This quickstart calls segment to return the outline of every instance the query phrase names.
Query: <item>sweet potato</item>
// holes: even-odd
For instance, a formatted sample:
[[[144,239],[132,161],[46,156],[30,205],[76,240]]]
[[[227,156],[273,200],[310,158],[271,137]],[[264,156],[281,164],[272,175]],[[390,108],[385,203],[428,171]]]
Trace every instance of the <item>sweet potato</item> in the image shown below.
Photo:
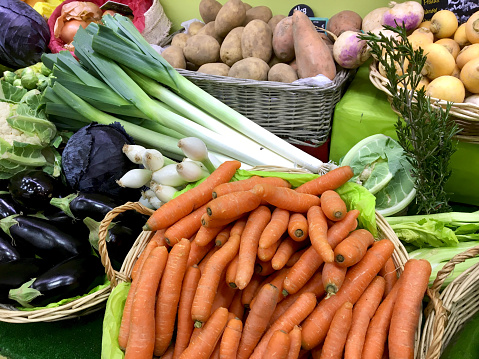
[[[294,47],[299,78],[313,77],[319,74],[321,74],[333,80],[336,74],[336,66],[334,60],[328,47],[316,30],[313,24],[307,15],[300,11],[295,11],[292,16],[293,22],[293,31]]]
[[[199,6],[199,12],[201,17],[205,23],[206,24],[210,22],[214,21],[218,13],[222,6],[218,1],[214,0],[201,0]]]
[[[256,57],[261,59],[266,62],[270,60],[273,52],[272,43],[272,34],[271,29],[267,23],[259,19],[255,19],[248,23],[244,28],[241,39],[242,58],[252,57]]]
[[[279,60],[283,62],[288,62],[292,60],[295,56],[293,34],[292,17],[290,16],[284,18],[277,24],[273,33],[273,49],[274,53]]]
[[[268,24],[273,32],[273,34],[277,24],[283,19],[287,16],[280,14],[273,16],[268,22]]]
[[[232,29],[236,27],[241,26],[246,17],[246,11],[244,5],[241,0],[228,0],[222,7],[218,13],[215,20],[215,29],[217,36],[224,38]]]
[[[349,10],[343,10],[336,14],[331,17],[328,21],[325,29],[338,36],[345,31],[354,31],[358,32],[361,30],[362,22],[362,17],[357,13],[353,11]]]

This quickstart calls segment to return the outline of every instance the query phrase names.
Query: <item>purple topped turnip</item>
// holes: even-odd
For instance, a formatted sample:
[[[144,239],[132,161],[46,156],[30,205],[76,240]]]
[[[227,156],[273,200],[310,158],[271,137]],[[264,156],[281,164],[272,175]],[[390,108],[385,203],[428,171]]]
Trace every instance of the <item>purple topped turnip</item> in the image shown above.
[[[390,5],[391,8],[383,14],[383,18],[382,25],[388,25],[393,27],[400,26],[404,23],[406,30],[409,31],[416,29],[423,20],[424,16],[424,10],[421,4],[415,1],[405,1],[407,2],[399,3],[391,2]]]
[[[354,69],[362,65],[370,56],[370,51],[367,45],[367,41],[358,38],[358,32],[354,31],[344,31],[335,41],[333,49],[333,55],[336,62],[342,67],[348,69]]]

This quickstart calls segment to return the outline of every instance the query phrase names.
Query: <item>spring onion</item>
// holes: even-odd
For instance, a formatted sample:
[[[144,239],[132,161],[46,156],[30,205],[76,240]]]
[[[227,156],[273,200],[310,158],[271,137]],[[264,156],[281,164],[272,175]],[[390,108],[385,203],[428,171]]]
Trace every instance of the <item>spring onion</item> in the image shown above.
[[[127,156],[129,160],[136,164],[142,164],[142,152],[147,149],[145,149],[145,147],[138,145],[133,145],[125,144],[122,148],[122,152]]]
[[[154,183],[150,183],[150,189],[154,192],[156,196],[161,202],[165,203],[171,200],[177,191],[176,187]]]
[[[208,176],[209,172],[197,164],[197,162],[191,161],[183,161],[175,166],[178,174],[188,182],[195,182],[199,180]]]
[[[165,166],[154,172],[153,172],[151,180],[159,184],[177,187],[185,185],[187,182],[177,171],[176,164],[170,164]]]
[[[214,170],[216,166],[213,165],[209,156],[207,148],[204,142],[198,138],[194,137],[186,137],[178,141],[178,146],[182,151],[186,157],[192,160],[201,162],[211,173]]]
[[[154,172],[160,169],[164,166],[164,158],[161,152],[155,149],[147,149],[142,152],[142,163],[145,168],[153,172]]]
[[[123,175],[120,179],[116,181],[118,185],[122,187],[133,188],[140,188],[144,186],[149,183],[152,177],[152,172],[147,169],[131,169]]]

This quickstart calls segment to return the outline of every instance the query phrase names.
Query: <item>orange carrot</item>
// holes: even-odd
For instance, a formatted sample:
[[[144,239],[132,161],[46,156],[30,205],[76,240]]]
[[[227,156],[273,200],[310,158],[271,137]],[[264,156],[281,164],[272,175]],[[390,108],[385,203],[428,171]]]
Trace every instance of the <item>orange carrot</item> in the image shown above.
[[[159,247],[160,246],[164,245],[166,246],[167,244],[165,235],[166,229],[162,229],[154,232],[153,236],[151,237],[150,242],[153,241],[157,243]]]
[[[238,265],[239,257],[238,253],[228,265],[225,272],[225,280],[228,285],[233,288],[236,288],[235,279]]]
[[[341,286],[345,278],[347,267],[340,267],[334,262],[331,263],[325,263],[322,270],[322,279],[323,285],[328,297],[337,293]]]
[[[223,195],[212,200],[207,204],[206,212],[211,218],[222,219],[233,218],[251,211],[258,207],[261,202],[261,198],[251,191],[239,191]]]
[[[392,359],[409,358],[414,358],[414,347],[416,330],[419,324],[419,319],[421,311],[422,301],[427,288],[432,269],[430,264],[427,260],[421,259],[411,259],[406,262],[404,270],[401,276],[404,276],[404,281],[398,294],[393,310],[388,338],[388,344],[389,356]]]
[[[279,270],[285,266],[288,262],[292,255],[309,244],[308,241],[303,241],[299,242],[295,241],[289,236],[282,240],[274,255],[271,259],[272,265],[274,269]]]
[[[266,280],[264,277],[259,275],[260,274],[255,273],[251,278],[251,279],[248,284],[242,291],[242,296],[241,300],[244,307],[246,308],[250,308],[251,301],[252,301],[254,297],[261,287],[262,283]]]
[[[287,181],[281,178],[277,177],[267,177],[253,176],[247,179],[221,184],[213,189],[213,198],[219,197],[224,195],[228,193],[239,191],[247,191],[253,188],[256,184],[263,183],[267,183],[275,186],[291,188],[291,184]]]
[[[321,359],[322,347],[322,345],[319,345],[314,348],[310,349],[312,350],[306,351],[310,353],[310,358],[313,359]]]
[[[213,246],[215,244],[213,240],[214,240],[217,235],[227,226],[225,224],[224,226],[210,227],[201,226],[198,231],[194,240],[198,246],[205,246],[211,242],[213,242]]]
[[[236,274],[235,283],[239,289],[244,289],[253,275],[259,240],[262,232],[271,218],[271,213],[268,207],[261,205],[250,213],[246,224],[242,234],[239,252],[239,258],[238,269]]]
[[[222,307],[229,308],[233,300],[235,295],[239,291],[231,287],[226,283],[225,279],[225,272],[223,271],[218,288],[217,292],[214,298],[211,308],[211,312],[214,312],[217,308]]]
[[[145,248],[135,263],[131,273],[132,280],[125,303],[122,315],[121,325],[119,330],[118,341],[119,345],[122,349],[126,348],[127,343],[130,329],[131,311],[137,285],[136,279],[149,255],[154,248],[158,247],[157,241],[150,241]]]
[[[228,309],[230,313],[234,314],[233,315],[241,320],[243,320],[244,315],[245,311],[245,307],[243,305],[241,301],[242,293],[242,291],[237,290],[234,296]]]
[[[302,347],[305,349],[310,349],[316,346],[324,340],[330,325],[333,316],[336,311],[344,302],[349,301],[354,305],[364,291],[380,270],[394,250],[394,245],[389,239],[383,239],[374,244],[359,263],[349,269],[340,290],[335,295],[325,300],[323,299],[303,323],[302,338]]]
[[[188,239],[183,238],[175,245],[171,248],[161,282],[158,290],[155,316],[155,356],[161,356],[167,349],[171,340],[177,314],[177,308],[180,297],[182,283],[186,270],[186,265],[191,245]]]
[[[276,251],[279,246],[281,242],[281,240],[274,242],[271,246],[270,246],[266,248],[258,247],[258,251],[257,255],[260,260],[265,262],[271,260],[276,252]]]
[[[296,192],[305,193],[316,195],[320,195],[327,190],[335,190],[354,176],[352,169],[348,166],[341,166],[329,172],[303,184],[296,188]]]
[[[301,241],[305,240],[308,236],[309,231],[308,230],[308,221],[306,217],[301,213],[292,213],[289,219],[288,226],[288,234],[292,239],[297,241]]]
[[[296,252],[291,255],[291,256],[286,263],[287,268],[288,267],[291,267],[298,261],[301,256],[306,250],[308,248],[303,248]]]
[[[154,230],[166,228],[206,203],[211,199],[213,189],[221,183],[225,183],[231,180],[236,171],[242,164],[238,161],[225,161],[202,182],[197,186],[183,193],[162,205],[151,215],[144,226],[144,230]]]
[[[155,324],[154,320],[155,306],[155,298],[158,286],[163,273],[168,256],[168,252],[165,246],[160,247],[155,247],[150,253],[145,261],[137,279],[138,282],[134,299],[131,310],[130,326],[130,330],[126,347],[125,358],[132,359],[138,358],[152,357],[155,343]]]
[[[278,289],[274,286],[268,283],[262,287],[256,297],[254,306],[252,306],[245,321],[242,335],[238,349],[237,356],[238,359],[245,359],[249,357],[265,331],[272,314],[276,306],[278,295]]]
[[[230,236],[230,232],[232,227],[232,224],[225,226],[216,236],[215,239],[215,245],[217,246],[221,246],[226,243]]]
[[[270,204],[274,206],[294,212],[305,213],[312,206],[320,204],[320,198],[316,196],[297,192],[292,189],[284,187],[277,187],[267,184],[258,184],[253,187],[252,192],[256,194]]]
[[[287,359],[298,359],[301,348],[301,327],[297,326],[296,326],[289,332],[290,342],[290,346],[288,354]]]
[[[275,331],[280,330],[287,332],[291,331],[296,326],[300,324],[314,309],[316,305],[316,296],[310,292],[301,294],[294,303],[270,326],[257,345],[250,358],[252,359],[257,358],[259,359],[264,357],[267,344]]]
[[[257,258],[254,267],[254,271],[264,277],[269,275],[275,272],[275,270],[272,266],[271,261],[262,261],[258,259]]]
[[[221,307],[214,311],[204,326],[192,340],[186,349],[181,353],[180,359],[209,359],[225,328],[228,320],[228,309]]]
[[[214,246],[214,242],[210,240],[207,244],[200,246],[194,238],[191,242],[190,251],[188,259],[187,266],[188,267],[199,264],[202,259],[207,255]]]
[[[376,276],[354,306],[351,327],[347,339],[345,347],[345,358],[352,359],[360,359],[362,352],[368,326],[382,299],[385,287],[385,281],[383,277]]]
[[[198,265],[201,271],[203,272],[205,267],[209,260],[214,254],[215,252],[221,248],[222,247],[219,247],[213,246],[211,250],[205,255]]]
[[[220,341],[220,359],[235,359],[241,336],[242,335],[243,325],[242,321],[238,317],[230,319],[227,324]]]
[[[315,247],[309,246],[306,250],[301,256],[297,262],[291,267],[289,272],[287,276],[284,281],[284,290],[283,288],[284,295],[293,294],[297,292],[313,275],[324,262],[322,258],[314,248]]]
[[[360,261],[365,254],[368,247],[374,243],[374,238],[372,234],[367,230],[363,229],[358,229],[353,231],[350,235],[338,244],[334,250],[334,254],[335,260],[338,265],[342,267],[349,267],[355,264]]]
[[[273,272],[272,274],[265,278],[265,279],[261,284],[261,286],[268,283],[277,287],[278,291],[278,295],[277,306],[284,298],[284,297],[282,293],[283,283],[288,271],[288,268],[281,269],[283,270]],[[252,305],[253,307],[255,298],[258,292],[258,289],[254,294],[250,304],[251,307]]]
[[[333,249],[343,240],[348,236],[350,232],[357,228],[357,219],[359,215],[359,210],[352,210],[347,212],[346,216],[341,220],[333,224],[328,230],[327,237],[328,235],[328,241]]]
[[[386,285],[384,293],[384,297],[389,293],[394,285],[397,281],[398,280],[396,267],[394,263],[392,258],[389,258],[384,267],[380,270],[379,275],[383,277],[386,281]]]
[[[278,330],[273,333],[267,344],[266,350],[265,350],[263,358],[272,359],[285,359],[287,358],[290,346],[290,338],[287,332],[283,330]]]
[[[247,222],[247,216],[243,216],[234,222],[230,232],[230,235],[232,235],[236,234],[241,236],[243,232]]]
[[[201,218],[201,222],[202,226],[211,228],[212,227],[218,227],[225,226],[235,221],[243,216],[243,214],[234,217],[228,218],[214,218],[207,215],[205,212]]]
[[[287,230],[290,213],[288,210],[283,209],[276,207],[272,213],[271,220],[265,228],[261,235],[259,243],[259,248],[267,248],[276,242],[280,240],[282,236]]]
[[[174,343],[170,343],[169,347],[168,348],[165,353],[161,356],[161,359],[173,359],[173,358],[175,347]]]
[[[176,337],[174,348],[174,358],[178,358],[184,349],[188,346],[194,326],[194,322],[191,316],[191,307],[196,290],[200,279],[201,273],[197,265],[189,266],[185,273],[179,300]]]
[[[335,313],[331,321],[331,324],[326,336],[323,344],[320,358],[342,359],[343,353],[348,333],[352,323],[352,313],[353,303],[345,301]]]
[[[201,216],[205,213],[207,204],[205,204],[177,221],[166,229],[165,235],[165,239],[168,245],[172,246],[177,243],[178,243],[181,238],[189,238],[197,232],[201,226]]]
[[[327,218],[333,221],[338,221],[344,218],[347,212],[347,208],[345,202],[341,198],[338,193],[333,190],[325,190],[321,195],[321,206],[324,213]]]
[[[326,219],[324,215],[320,206],[311,206],[307,213],[307,217],[309,225],[309,234],[312,247],[315,249],[325,262],[334,262],[334,253],[332,248],[327,239],[327,235],[328,229]]]

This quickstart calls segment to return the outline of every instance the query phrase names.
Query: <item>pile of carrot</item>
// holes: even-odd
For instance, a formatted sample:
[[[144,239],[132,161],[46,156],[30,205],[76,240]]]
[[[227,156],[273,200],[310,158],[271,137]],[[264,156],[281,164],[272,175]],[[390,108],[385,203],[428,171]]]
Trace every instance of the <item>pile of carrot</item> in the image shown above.
[[[369,231],[357,228],[359,210],[347,210],[344,202],[334,190],[352,178],[352,169],[347,166],[337,168],[294,189],[284,179],[255,176],[245,180],[229,182],[240,165],[236,160],[222,163],[205,181],[162,206],[148,220],[144,228],[155,233],[137,260],[131,274],[132,283],[124,307],[118,341],[127,358],[239,358],[384,358],[414,358],[415,335],[419,321],[422,301],[431,271],[429,261],[409,259],[399,279],[392,258],[395,245],[388,239],[375,240]]]

